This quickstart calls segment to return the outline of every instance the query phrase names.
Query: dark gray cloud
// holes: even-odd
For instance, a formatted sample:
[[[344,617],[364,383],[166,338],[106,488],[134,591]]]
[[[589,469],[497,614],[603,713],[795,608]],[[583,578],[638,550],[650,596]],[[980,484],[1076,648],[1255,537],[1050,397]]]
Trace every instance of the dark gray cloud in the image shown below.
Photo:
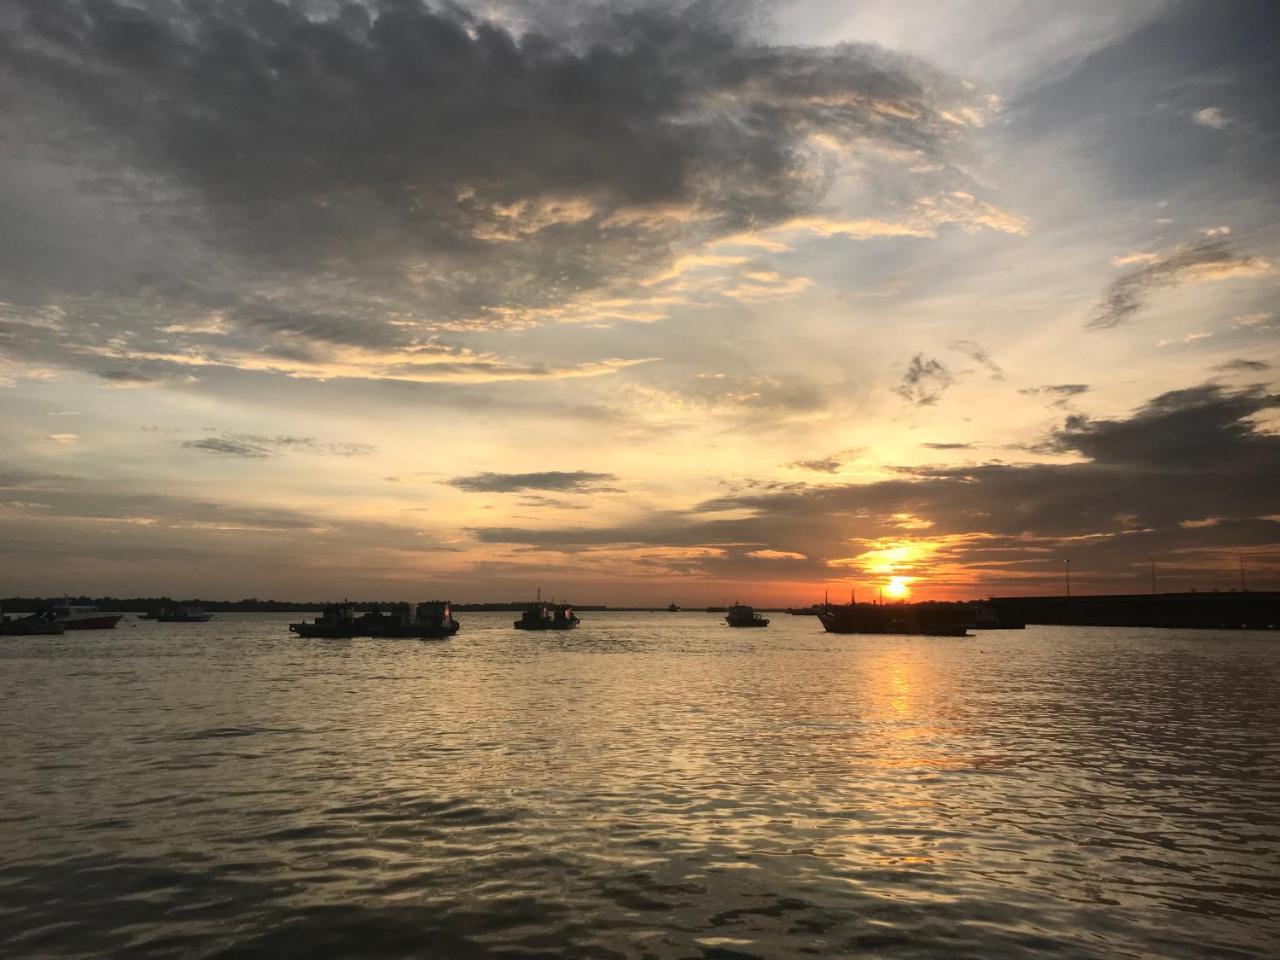
[[[1249,373],[1257,373],[1271,368],[1272,364],[1265,361],[1237,358],[1217,365],[1213,368],[1224,372]]]
[[[921,444],[922,447],[935,450],[964,450],[973,449],[974,445],[970,443],[960,442],[926,442]]]
[[[1238,253],[1226,237],[1212,236],[1182,247],[1166,255],[1143,258],[1140,264],[1130,269],[1110,284],[1094,316],[1087,324],[1090,329],[1111,329],[1131,321],[1145,305],[1151,294],[1160,288],[1173,287],[1193,279],[1219,279],[1265,271],[1269,263],[1263,259]]]
[[[1280,395],[1266,394],[1259,386],[1231,392],[1216,384],[1211,383],[1166,393],[1149,401],[1130,418],[1097,420],[1078,415],[1068,417],[1061,428],[1050,437],[1049,446],[1059,452],[1076,452],[1100,464],[1208,474],[1236,474],[1257,469],[1261,478],[1269,475],[1264,471],[1280,466],[1280,437],[1259,432],[1251,417],[1280,406]]]
[[[183,442],[184,447],[218,455],[256,459],[265,458],[287,450],[344,457],[365,456],[375,452],[375,448],[368,444],[344,442],[324,442],[312,437],[302,437],[285,435],[267,436],[248,434],[225,434],[220,436],[203,438]]]
[[[613,474],[582,471],[565,472],[557,471],[528,473],[500,473],[486,472],[468,476],[455,477],[445,482],[466,492],[487,493],[509,493],[538,490],[572,493],[615,492],[618,488],[612,485],[619,479]]]
[[[917,62],[863,45],[813,49],[770,46],[748,38],[728,5],[683,7],[601,6],[558,33],[539,32],[536,14],[523,11],[524,34],[451,3],[434,9],[416,0],[371,5],[189,0],[135,6],[115,0],[11,0],[0,28],[3,92],[12,110],[14,162],[82,172],[72,188],[146,223],[148,237],[181,236],[192,241],[137,253],[129,270],[121,252],[94,272],[96,286],[220,310],[245,329],[289,333],[334,344],[400,344],[405,331],[345,314],[333,318],[295,289],[288,305],[249,296],[276,272],[322,281],[330,297],[366,290],[365,308],[412,305],[437,320],[505,322],[506,310],[555,305],[604,283],[648,274],[668,259],[677,238],[755,229],[812,209],[828,185],[831,167],[810,147],[810,135],[915,152],[943,165],[951,182],[964,181],[951,159],[965,135],[953,112],[980,102],[977,92]],[[192,250],[221,251],[196,270],[182,268]],[[70,226],[49,242],[52,256],[78,232]]]
[[[937,360],[932,358],[926,360],[923,354],[917,353],[912,358],[898,386],[893,389],[908,402],[918,406],[934,405],[941,395],[954,381],[953,375]]]

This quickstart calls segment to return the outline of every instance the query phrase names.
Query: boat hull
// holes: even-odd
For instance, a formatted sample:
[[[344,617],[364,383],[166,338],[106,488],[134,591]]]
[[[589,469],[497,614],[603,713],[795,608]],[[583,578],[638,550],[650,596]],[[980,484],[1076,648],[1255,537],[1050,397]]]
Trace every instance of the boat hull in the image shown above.
[[[552,630],[568,630],[575,629],[578,625],[578,619],[573,621],[557,622],[529,623],[521,621],[514,621],[513,625],[515,629],[535,631]]]
[[[24,620],[8,621],[0,623],[0,636],[62,635],[65,631],[65,626],[60,623]]]
[[[894,635],[914,635],[960,637],[968,636],[968,624],[953,620],[936,618],[907,608],[902,609],[873,606],[863,609],[838,608],[817,614],[826,632],[841,634]]]
[[[442,640],[450,638],[458,632],[460,625],[456,620],[447,625],[437,626],[390,624],[381,626],[371,635],[376,638]]]
[[[76,630],[91,630],[114,629],[124,615],[112,614],[70,619],[60,621],[67,631]]]
[[[727,621],[727,626],[735,628],[760,628],[767,627],[769,623],[769,619],[759,619],[749,622],[737,622]]]

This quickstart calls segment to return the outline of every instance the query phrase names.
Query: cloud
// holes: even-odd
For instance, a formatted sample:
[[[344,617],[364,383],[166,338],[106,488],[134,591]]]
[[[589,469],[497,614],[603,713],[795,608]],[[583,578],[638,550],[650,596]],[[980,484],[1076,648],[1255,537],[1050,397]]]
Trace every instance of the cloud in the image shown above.
[[[950,467],[901,468],[899,478],[859,483],[794,484],[743,490],[704,501],[690,510],[658,512],[643,521],[614,526],[482,527],[473,531],[480,542],[594,553],[638,546],[715,551],[694,561],[702,576],[768,577],[742,565],[736,546],[798,554],[792,575],[820,582],[847,568],[877,576],[868,564],[894,565],[894,573],[920,575],[934,584],[983,582],[1007,590],[1055,584],[1065,550],[1103,587],[1126,587],[1128,565],[1154,551],[1182,551],[1197,564],[1212,565],[1214,556],[1239,544],[1272,545],[1280,534],[1273,477],[1280,471],[1280,436],[1258,428],[1257,416],[1280,408],[1280,398],[1257,389],[1229,390],[1211,383],[1155,396],[1127,417],[1096,419],[1070,416],[1048,437],[1051,452],[1077,454],[1073,463],[989,463]],[[1206,517],[1223,518],[1211,527],[1194,523]]]
[[[68,445],[76,443],[80,440],[78,435],[70,433],[56,433],[49,434],[47,438],[55,443],[62,445]]]
[[[793,468],[815,472],[834,474],[839,472],[842,466],[842,461],[834,456],[824,458],[795,461],[787,465]]]
[[[1059,452],[1076,452],[1096,463],[1123,466],[1141,466],[1171,471],[1238,472],[1274,466],[1280,446],[1280,437],[1259,433],[1250,418],[1280,406],[1280,395],[1270,395],[1257,387],[1231,392],[1217,384],[1209,383],[1196,387],[1165,393],[1148,402],[1130,418],[1094,420],[1077,414],[1066,418],[1062,428],[1049,437],[1048,447]]]
[[[619,479],[613,474],[582,471],[565,472],[557,471],[530,473],[502,473],[486,472],[468,476],[455,477],[445,482],[463,491],[478,493],[511,493],[532,490],[540,490],[571,493],[617,492],[618,488],[611,485]]]
[[[1194,112],[1192,116],[1193,121],[1197,124],[1219,130],[1225,128],[1230,122],[1220,108],[1211,106],[1200,109]]]
[[[1150,261],[1146,260],[1111,283],[1094,316],[1087,324],[1090,329],[1111,329],[1131,321],[1145,305],[1151,294],[1158,289],[1192,283],[1258,276],[1270,271],[1273,265],[1265,259],[1236,253],[1225,238],[1213,237],[1182,246],[1171,253]]]
[[[954,379],[947,369],[936,359],[925,359],[923,354],[917,353],[912,358],[898,386],[894,388],[895,392],[908,402],[918,406],[931,405],[937,402],[942,393],[953,383]]]
[[[773,560],[788,560],[792,561],[809,559],[804,554],[790,551],[781,551],[770,549],[759,549],[746,552],[744,556],[756,559]]]
[[[265,458],[287,450],[343,457],[363,456],[372,454],[377,449],[368,444],[345,442],[322,442],[313,437],[281,435],[277,436],[267,436],[248,434],[225,434],[221,436],[204,438],[182,442],[184,447],[223,456],[257,459]]]
[[[538,6],[509,10],[404,0],[380,4],[173,2],[131,5],[111,0],[15,0],[0,26],[3,96],[15,108],[5,175],[20,198],[23,179],[57,178],[32,205],[58,209],[0,245],[23,253],[22,270],[1,256],[25,303],[84,311],[77,333],[102,339],[143,319],[175,345],[152,353],[179,356],[184,338],[227,340],[216,355],[231,362],[253,356],[261,340],[277,348],[270,360],[308,366],[310,344],[378,352],[380,368],[394,366],[388,355],[421,346],[432,333],[568,320],[653,319],[673,303],[670,290],[645,285],[719,238],[762,230],[815,214],[841,162],[872,176],[863,159],[886,152],[920,161],[917,174],[883,163],[874,177],[913,189],[882,191],[895,208],[867,217],[929,231],[945,225],[1019,233],[1025,222],[972,193],[962,167],[968,135],[990,109],[981,92],[916,60],[867,45],[780,46],[751,39],[731,5],[600,5],[569,16]],[[755,263],[721,294],[751,303],[801,292],[810,280]],[[412,368],[410,378],[450,371]],[[460,378],[488,373],[469,363]]]
[[[1272,364],[1264,361],[1237,358],[1216,365],[1214,369],[1226,372],[1234,372],[1251,373],[1260,372],[1271,368]]]
[[[1090,391],[1091,387],[1086,384],[1055,384],[1024,388],[1018,391],[1021,395],[1030,396],[1045,396],[1051,398],[1050,406],[1059,408],[1067,406],[1073,398],[1081,395]]]
[[[996,363],[982,346],[974,341],[968,340],[955,340],[950,343],[950,348],[962,353],[987,370],[992,380],[1004,380],[1004,373],[1001,367]]]
[[[922,447],[935,450],[968,450],[974,448],[974,444],[962,442],[926,442],[921,444]]]

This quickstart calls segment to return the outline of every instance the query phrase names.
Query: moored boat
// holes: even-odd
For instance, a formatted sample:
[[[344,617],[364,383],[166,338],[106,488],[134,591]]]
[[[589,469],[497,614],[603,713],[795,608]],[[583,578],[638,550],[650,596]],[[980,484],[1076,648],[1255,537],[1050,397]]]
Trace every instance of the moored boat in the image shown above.
[[[83,605],[74,605],[65,603],[50,608],[53,621],[62,624],[66,630],[114,629],[123,616],[123,614],[105,613],[95,606]]]
[[[65,625],[54,620],[50,612],[44,612],[22,617],[11,618],[7,616],[0,616],[0,636],[60,635],[65,632]]]
[[[965,612],[952,605],[914,604],[902,603],[886,604],[851,603],[847,605],[828,606],[817,614],[826,632],[841,634],[898,634],[966,637],[969,621]]]
[[[973,629],[985,630],[1000,629],[1025,629],[1026,625],[1025,621],[1015,618],[1010,614],[999,610],[991,603],[974,603],[969,605],[972,617],[969,627]]]
[[[418,602],[411,610],[409,603],[397,604],[388,615],[382,615],[373,626],[372,636],[384,638],[404,638],[440,640],[449,638],[458,632],[460,624],[452,618],[449,601],[435,601]]]
[[[735,603],[728,607],[726,622],[731,627],[749,628],[754,627],[760,628],[768,626],[769,620],[757,614],[751,606]]]
[[[544,603],[538,600],[524,611],[520,619],[514,622],[513,626],[517,629],[526,630],[567,630],[576,628],[580,621],[569,605]]]
[[[194,606],[180,606],[175,608],[159,611],[151,618],[159,622],[172,623],[195,622],[208,622],[213,616],[201,608]]]
[[[347,602],[325,605],[322,609],[321,616],[313,620],[289,624],[290,631],[304,638],[347,639],[363,636],[373,636],[375,626],[382,620],[382,614],[377,610],[356,617],[354,605]]]

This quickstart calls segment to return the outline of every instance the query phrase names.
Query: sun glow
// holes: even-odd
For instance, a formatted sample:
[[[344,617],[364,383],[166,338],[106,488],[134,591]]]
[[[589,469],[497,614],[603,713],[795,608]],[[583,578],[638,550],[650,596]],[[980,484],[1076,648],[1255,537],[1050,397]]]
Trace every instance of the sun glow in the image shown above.
[[[885,593],[891,597],[898,599],[905,599],[910,593],[908,578],[897,576],[890,578],[885,588]]]

